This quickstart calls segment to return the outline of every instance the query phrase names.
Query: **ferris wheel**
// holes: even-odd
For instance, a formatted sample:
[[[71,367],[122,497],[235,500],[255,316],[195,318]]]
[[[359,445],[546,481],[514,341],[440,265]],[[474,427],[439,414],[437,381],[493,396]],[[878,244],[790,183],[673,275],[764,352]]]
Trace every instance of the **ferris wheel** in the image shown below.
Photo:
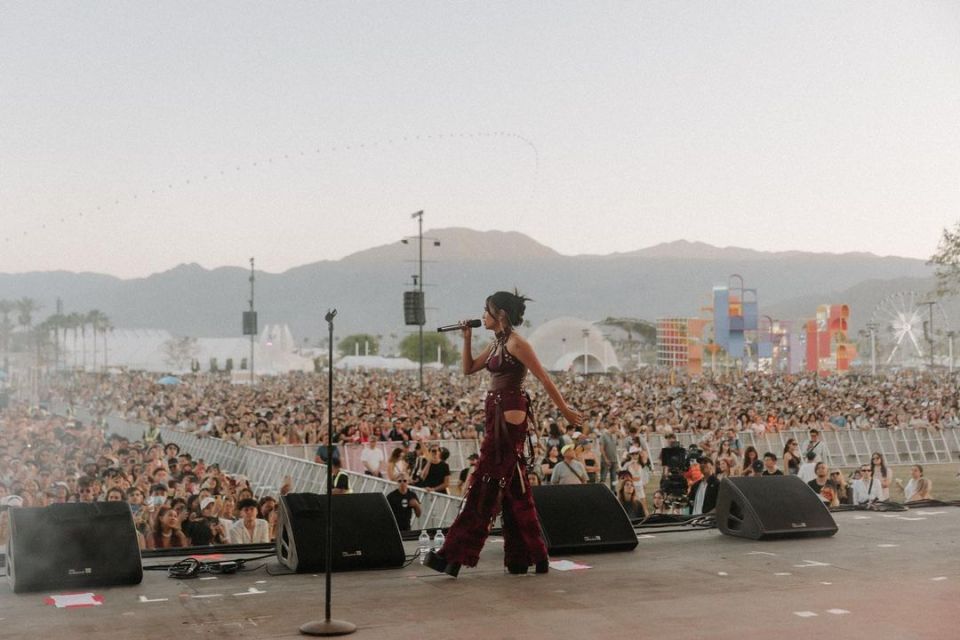
[[[929,294],[922,294],[915,291],[903,291],[888,295],[880,301],[874,309],[871,319],[878,336],[883,340],[885,349],[890,348],[885,363],[890,364],[896,362],[906,366],[921,364],[929,355],[930,350],[947,329],[947,316],[939,302],[930,299]]]

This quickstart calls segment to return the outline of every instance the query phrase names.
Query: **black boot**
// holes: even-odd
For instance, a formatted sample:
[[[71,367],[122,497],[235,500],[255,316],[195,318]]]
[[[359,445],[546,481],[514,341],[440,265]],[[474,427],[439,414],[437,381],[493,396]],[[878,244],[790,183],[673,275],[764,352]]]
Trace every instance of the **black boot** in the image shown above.
[[[446,571],[448,564],[444,558],[434,551],[428,551],[424,560],[424,565],[438,572],[442,573]]]
[[[431,551],[425,556],[424,565],[438,572],[446,574],[456,578],[461,568],[461,563],[449,563],[437,552]]]
[[[535,566],[535,572],[538,574],[545,574],[549,572],[549,558],[546,558],[537,562]]]
[[[518,575],[527,574],[529,569],[527,565],[523,564],[519,564],[507,563],[506,568],[509,573],[514,575]]]

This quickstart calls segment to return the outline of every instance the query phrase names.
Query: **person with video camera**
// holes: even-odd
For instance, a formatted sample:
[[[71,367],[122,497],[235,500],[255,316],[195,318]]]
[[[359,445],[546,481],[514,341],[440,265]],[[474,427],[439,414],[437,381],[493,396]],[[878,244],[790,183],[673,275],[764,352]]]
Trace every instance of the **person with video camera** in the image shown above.
[[[691,486],[688,495],[691,506],[691,514],[695,515],[712,512],[716,506],[720,483],[716,475],[714,462],[707,456],[701,456],[699,460],[702,478]]]

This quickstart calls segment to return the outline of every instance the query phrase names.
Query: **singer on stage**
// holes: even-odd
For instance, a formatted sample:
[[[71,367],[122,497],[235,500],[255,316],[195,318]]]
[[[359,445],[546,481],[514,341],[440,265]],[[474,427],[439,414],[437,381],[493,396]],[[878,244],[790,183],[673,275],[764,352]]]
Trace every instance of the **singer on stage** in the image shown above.
[[[463,339],[462,366],[467,376],[486,368],[491,374],[491,385],[485,400],[485,432],[478,463],[466,492],[465,505],[448,532],[443,547],[437,552],[428,553],[425,564],[435,570],[456,577],[462,565],[475,566],[493,520],[502,509],[505,567],[512,574],[525,574],[532,565],[538,573],[547,573],[549,563],[526,474],[526,460],[523,452],[531,413],[529,396],[522,386],[528,369],[540,380],[551,399],[571,425],[580,426],[581,416],[567,405],[559,391],[541,365],[529,343],[512,329],[522,323],[527,298],[500,290],[486,299],[482,322],[484,328],[495,332],[494,341],[475,359],[472,354],[471,343],[472,331],[466,321],[461,323]]]

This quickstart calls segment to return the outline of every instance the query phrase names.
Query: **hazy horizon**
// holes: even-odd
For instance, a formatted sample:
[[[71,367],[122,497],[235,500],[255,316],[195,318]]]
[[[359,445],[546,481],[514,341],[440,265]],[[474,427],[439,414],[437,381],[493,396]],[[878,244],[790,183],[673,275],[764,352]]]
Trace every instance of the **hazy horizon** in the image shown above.
[[[0,208],[0,273],[66,270],[139,278],[187,263],[244,267],[256,255],[258,268],[274,273],[321,260],[336,259],[417,233],[411,212],[425,210],[424,227],[517,230],[564,255],[624,253],[680,239],[762,251],[861,252],[926,260],[960,212],[960,4],[903,2],[715,3],[448,3],[437,0],[418,3],[298,4],[61,2],[6,4],[0,10]]]

